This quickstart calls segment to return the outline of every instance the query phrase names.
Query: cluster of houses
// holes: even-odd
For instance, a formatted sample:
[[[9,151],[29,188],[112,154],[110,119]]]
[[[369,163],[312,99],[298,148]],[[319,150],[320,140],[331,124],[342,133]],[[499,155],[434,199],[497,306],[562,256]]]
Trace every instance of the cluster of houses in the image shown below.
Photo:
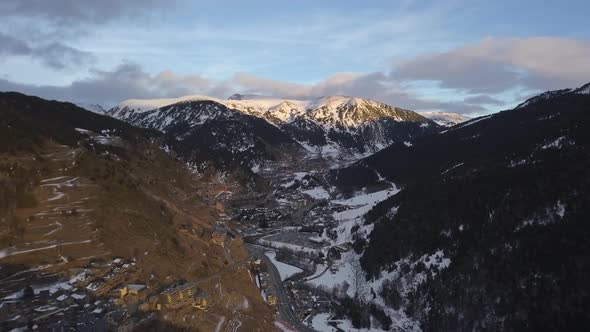
[[[126,262],[119,258],[113,260],[112,264],[106,267],[102,268],[88,276],[88,277],[78,282],[79,285],[83,287],[89,292],[96,297],[104,296],[109,294],[114,289],[126,280],[130,278],[136,270],[135,262]]]
[[[288,219],[292,216],[289,214],[277,209],[271,209],[264,207],[257,207],[253,208],[241,208],[235,219],[242,222],[250,222],[257,223],[259,227],[265,228],[270,227],[279,221],[283,221]]]
[[[147,322],[150,314],[136,315],[132,316],[134,307],[121,306],[121,290],[117,288],[133,275],[136,268],[134,262],[116,259],[107,266],[90,265],[68,281],[61,281],[40,285],[29,285],[23,290],[14,294],[0,303],[0,320],[2,324],[0,330],[7,330],[18,329],[60,331],[71,330],[85,330],[92,331],[113,330],[120,331],[131,330],[137,327],[140,322]],[[148,289],[145,285],[132,284],[123,286],[127,291],[126,296],[133,294],[139,295],[141,289]]]
[[[40,286],[27,286],[25,289],[0,299],[0,331],[9,331],[14,329],[60,331],[72,330],[95,331],[111,330],[116,331],[133,331],[154,319],[158,310],[172,310],[187,306],[191,306],[198,310],[209,310],[209,294],[192,283],[178,283],[169,288],[155,290],[142,283],[128,283],[135,278],[136,266],[134,262],[115,259],[108,266],[90,265],[68,281],[58,281]]]
[[[193,283],[182,283],[166,289],[159,294],[158,302],[155,305],[156,310],[167,309],[176,309],[187,306],[189,305],[202,310],[208,310],[209,306],[208,300],[209,296],[208,292],[201,289]]]

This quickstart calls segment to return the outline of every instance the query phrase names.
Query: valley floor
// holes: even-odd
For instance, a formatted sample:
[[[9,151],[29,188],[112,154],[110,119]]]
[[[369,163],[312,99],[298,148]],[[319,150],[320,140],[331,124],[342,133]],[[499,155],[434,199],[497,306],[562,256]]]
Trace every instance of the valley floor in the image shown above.
[[[352,249],[354,233],[366,237],[373,227],[363,225],[362,215],[378,202],[400,191],[390,183],[345,197],[326,181],[326,174],[337,163],[342,163],[347,161],[326,159],[310,156],[296,162],[276,163],[260,170],[259,174],[270,180],[272,189],[269,195],[255,198],[236,195],[227,201],[227,212],[231,218],[231,224],[242,236],[250,253],[268,265],[260,274],[262,279],[261,290],[267,301],[273,303],[275,299],[267,294],[276,295],[277,307],[280,321],[279,328],[291,327],[303,331],[333,331],[348,330],[352,325],[345,319],[334,319],[332,301],[335,296],[368,296],[372,290],[365,285],[365,277],[359,265],[359,257]],[[401,324],[408,325],[408,319],[396,312]]]

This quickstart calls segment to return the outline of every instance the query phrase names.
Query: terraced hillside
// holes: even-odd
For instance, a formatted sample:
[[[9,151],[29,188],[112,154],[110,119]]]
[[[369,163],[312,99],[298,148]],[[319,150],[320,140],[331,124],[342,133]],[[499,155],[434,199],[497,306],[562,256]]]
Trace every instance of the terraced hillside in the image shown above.
[[[272,326],[272,312],[260,297],[249,273],[247,255],[239,239],[228,238],[225,248],[211,243],[211,236],[218,218],[217,210],[205,202],[198,191],[203,182],[170,147],[175,143],[156,132],[136,128],[114,119],[84,111],[71,104],[58,103],[13,93],[2,93],[0,97],[0,128],[4,135],[0,149],[0,265],[0,303],[8,309],[2,311],[3,328],[11,329],[30,324],[50,328],[66,328],[80,321],[87,325],[104,324],[107,315],[114,313],[137,325],[149,320],[152,326],[173,329],[182,328],[212,330],[219,324],[223,327],[231,322],[252,330],[261,330]],[[190,306],[166,311],[151,310],[151,301],[159,301],[159,294],[168,287],[192,281],[209,294],[209,307],[207,312]],[[149,289],[147,298],[135,303],[148,309],[126,319],[130,303],[112,296],[112,292],[126,283],[145,284]],[[85,298],[92,298],[91,307],[97,312],[87,312],[86,306],[69,307]],[[111,288],[110,292],[101,295],[96,293],[95,284]]]

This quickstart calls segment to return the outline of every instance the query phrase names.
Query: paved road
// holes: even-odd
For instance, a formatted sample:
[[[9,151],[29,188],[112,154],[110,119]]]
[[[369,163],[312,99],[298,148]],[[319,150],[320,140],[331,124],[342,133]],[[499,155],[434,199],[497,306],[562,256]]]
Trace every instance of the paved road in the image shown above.
[[[283,321],[299,332],[314,332],[314,330],[300,322],[292,310],[293,302],[285,290],[278,271],[274,265],[264,253],[264,248],[255,245],[245,244],[249,252],[253,255],[265,262],[266,266],[267,266],[271,281],[273,283],[278,301],[277,302],[277,307],[279,311],[279,318]]]

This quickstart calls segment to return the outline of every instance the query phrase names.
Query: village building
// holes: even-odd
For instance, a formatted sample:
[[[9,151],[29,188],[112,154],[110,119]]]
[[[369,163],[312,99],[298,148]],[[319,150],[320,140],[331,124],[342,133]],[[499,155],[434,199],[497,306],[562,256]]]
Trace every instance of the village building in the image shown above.
[[[278,299],[274,293],[268,289],[266,291],[266,300],[268,304],[273,305],[273,306],[277,304],[278,300]]]
[[[212,234],[211,237],[211,241],[215,244],[219,245],[224,246],[226,238],[227,232],[227,230],[223,228],[216,228]]]
[[[118,300],[118,304],[128,304],[128,305],[136,303],[143,300],[147,297],[149,288],[143,284],[128,284],[117,289],[119,299]]]
[[[195,307],[204,309],[207,307],[208,293],[201,290],[194,283],[188,283],[168,289],[160,294],[160,299],[161,307],[168,309],[176,309],[184,306],[191,305],[195,306]]]
[[[208,310],[208,300],[209,294],[206,292],[201,290],[195,295],[194,300],[193,307],[195,307],[202,310]]]

